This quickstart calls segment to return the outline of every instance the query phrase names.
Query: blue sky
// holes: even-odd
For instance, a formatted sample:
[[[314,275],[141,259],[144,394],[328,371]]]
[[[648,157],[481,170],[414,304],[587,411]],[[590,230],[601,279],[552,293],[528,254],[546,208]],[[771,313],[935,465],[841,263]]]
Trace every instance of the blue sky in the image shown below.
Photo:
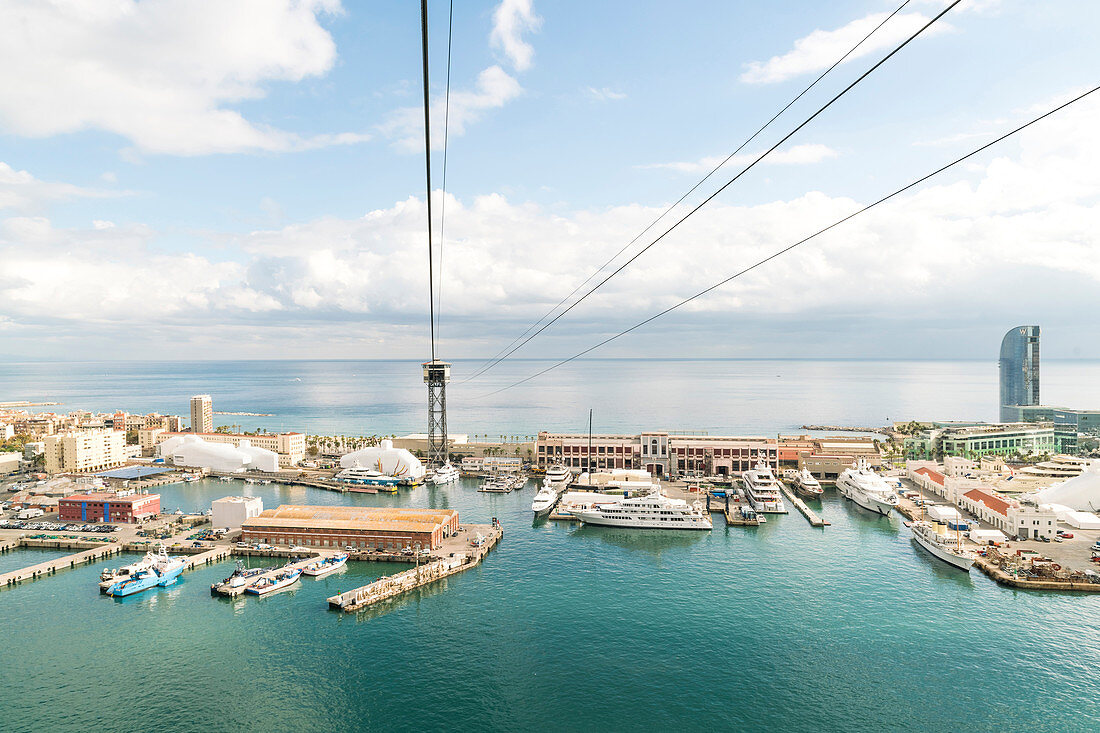
[[[9,71],[0,82],[0,354],[13,358],[110,355],[123,358],[421,357],[426,351],[426,277],[418,8],[415,3],[264,2],[1,2],[0,59]],[[455,358],[489,356],[546,311],[642,228],[845,50],[896,2],[780,2],[590,3],[505,0],[456,3],[443,302],[440,327],[444,353]],[[604,355],[790,356],[979,357],[994,354],[1002,332],[1021,322],[1039,322],[1048,355],[1099,357],[1096,321],[1098,156],[1094,140],[1098,105],[1089,102],[638,334],[609,346]],[[941,164],[1097,81],[1094,2],[966,1],[591,299],[516,356],[563,357],[710,284]],[[913,0],[868,43],[867,52],[842,65],[744,152],[763,151],[947,2]],[[430,6],[434,99],[440,104],[445,65],[447,3]],[[701,195],[737,172],[730,166]]]

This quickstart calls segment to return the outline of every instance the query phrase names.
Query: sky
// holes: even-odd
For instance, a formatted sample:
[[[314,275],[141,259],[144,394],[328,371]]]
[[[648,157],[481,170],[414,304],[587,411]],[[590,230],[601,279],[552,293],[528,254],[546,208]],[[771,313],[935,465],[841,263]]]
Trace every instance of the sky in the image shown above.
[[[429,304],[419,9],[416,4],[304,0],[0,0],[0,252],[0,356],[11,359],[427,358]],[[900,3],[875,0],[637,3],[525,0],[454,3],[449,109],[445,108],[448,2],[429,0],[439,355],[454,359],[490,358],[573,291]],[[592,354],[608,357],[994,358],[1003,332],[1024,322],[1042,325],[1045,358],[1100,358],[1096,295],[1100,281],[1100,150],[1095,141],[1100,102],[1091,98]],[[966,0],[514,356],[518,358],[566,358],[789,245],[1099,82],[1094,32],[1100,9],[1092,0]],[[914,0],[681,205],[613,262],[616,267],[774,144],[949,3],[945,0]],[[445,116],[448,123],[446,193],[441,190]]]

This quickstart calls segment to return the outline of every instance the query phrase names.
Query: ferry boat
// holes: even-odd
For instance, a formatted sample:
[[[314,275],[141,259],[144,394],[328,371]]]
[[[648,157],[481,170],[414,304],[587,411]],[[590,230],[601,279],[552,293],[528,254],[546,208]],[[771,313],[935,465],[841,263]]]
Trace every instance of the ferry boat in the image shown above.
[[[305,575],[313,577],[322,577],[336,571],[345,566],[349,556],[346,552],[321,559],[305,566],[302,571]]]
[[[796,492],[810,499],[820,499],[823,494],[823,490],[818,480],[805,468],[795,474],[793,481]]]
[[[432,483],[436,485],[441,485],[455,482],[459,480],[459,470],[447,461],[435,471],[431,478]]]
[[[899,498],[882,477],[875,473],[864,458],[860,458],[852,467],[841,473],[836,482],[836,486],[839,493],[865,508],[885,516],[899,504]]]
[[[289,587],[298,581],[303,571],[300,569],[284,569],[278,573],[273,577],[268,576],[262,577],[251,584],[245,589],[245,592],[260,596]]]
[[[742,477],[747,501],[757,513],[787,513],[778,482],[771,470],[761,458],[753,470],[743,472]]]
[[[336,474],[335,480],[345,482],[373,486],[396,487],[399,482],[398,478],[384,474],[377,470],[356,465],[345,469]]]
[[[589,508],[572,510],[572,515],[586,524],[644,529],[710,530],[713,526],[710,515],[699,501],[690,506],[685,500],[671,498],[656,492],[646,496],[624,498],[608,503],[596,504]]]
[[[250,582],[250,579],[269,570],[271,568],[262,567],[246,569],[242,560],[236,561],[236,568],[232,574],[219,583],[213,583],[211,586],[211,593],[218,593],[221,588],[233,589],[242,588]]]
[[[115,597],[122,597],[134,594],[150,588],[159,586],[164,587],[174,584],[186,565],[184,558],[170,557],[162,544],[157,553],[148,552],[145,559],[148,566],[112,584],[105,592],[109,595]]]
[[[975,561],[975,556],[973,552],[961,549],[961,542],[957,536],[954,541],[938,533],[933,524],[927,521],[916,521],[911,524],[913,535],[912,539],[919,545],[935,557],[961,570],[968,571]]]

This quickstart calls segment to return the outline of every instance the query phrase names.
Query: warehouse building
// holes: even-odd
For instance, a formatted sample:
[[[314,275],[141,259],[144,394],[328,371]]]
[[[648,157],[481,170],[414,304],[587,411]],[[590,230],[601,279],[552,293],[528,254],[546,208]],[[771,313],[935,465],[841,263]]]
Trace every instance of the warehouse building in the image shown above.
[[[456,534],[460,525],[457,511],[382,507],[346,507],[283,505],[276,509],[264,511],[257,517],[247,519],[242,525],[242,540],[278,545],[301,545],[309,547],[401,550],[405,548],[438,549],[446,537]]]
[[[107,492],[76,494],[58,500],[59,519],[63,521],[129,523],[139,523],[156,517],[160,512],[160,496],[156,494],[135,494],[123,496]]]
[[[215,500],[212,504],[212,523],[214,527],[223,528],[238,529],[249,519],[259,516],[263,511],[263,503],[261,497],[248,497],[228,496]]]

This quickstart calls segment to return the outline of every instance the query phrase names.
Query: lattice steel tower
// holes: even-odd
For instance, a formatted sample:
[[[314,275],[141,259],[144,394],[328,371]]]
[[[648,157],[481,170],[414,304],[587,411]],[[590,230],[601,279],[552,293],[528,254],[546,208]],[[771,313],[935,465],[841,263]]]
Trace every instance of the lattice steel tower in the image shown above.
[[[437,467],[449,461],[447,420],[446,413],[446,385],[450,380],[450,364],[437,359],[422,363],[424,381],[428,386],[428,467]]]

